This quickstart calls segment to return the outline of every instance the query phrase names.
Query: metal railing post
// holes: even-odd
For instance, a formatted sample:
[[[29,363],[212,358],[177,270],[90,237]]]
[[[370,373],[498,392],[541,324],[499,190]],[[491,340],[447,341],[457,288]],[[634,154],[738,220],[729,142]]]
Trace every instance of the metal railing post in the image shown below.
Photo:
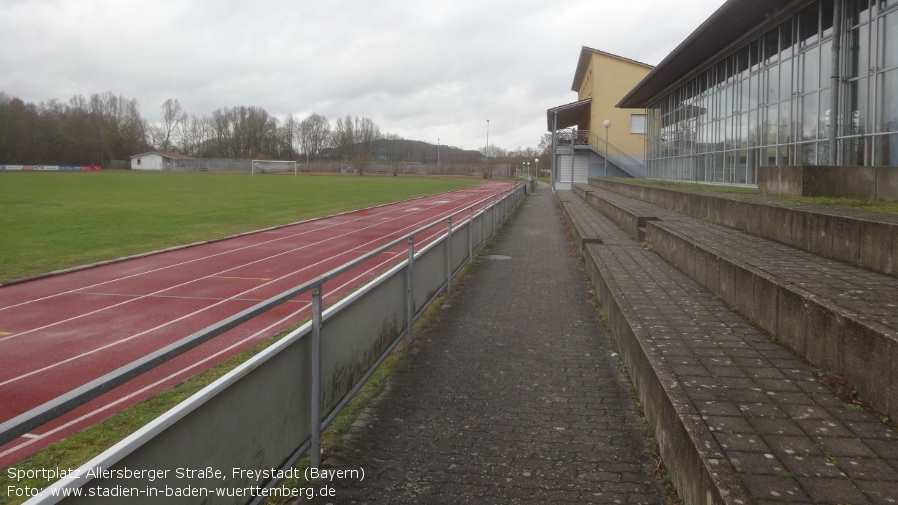
[[[494,195],[493,200],[494,200],[492,208],[493,212],[492,213],[492,228],[490,234],[491,236],[495,233],[497,225],[497,215],[496,217],[498,202],[498,196]]]
[[[311,371],[312,375],[311,386],[311,404],[310,408],[311,430],[310,468],[319,468],[321,461],[321,407],[322,389],[321,382],[322,372],[321,368],[322,360],[321,330],[322,318],[322,307],[321,284],[312,288],[312,317],[313,321],[311,347]]]
[[[474,211],[473,206],[469,210],[469,218],[467,240],[468,238],[468,260],[469,266],[473,261],[473,227]]]
[[[481,244],[485,244],[487,235],[486,232],[486,217],[487,205],[488,199],[484,199],[484,206],[482,214],[482,239]]]
[[[451,294],[452,268],[452,249],[451,245],[452,239],[452,218],[450,216],[447,222],[446,249],[446,265],[447,269],[446,273],[447,277],[447,294]]]
[[[406,340],[409,345],[412,341],[413,335],[413,329],[415,310],[415,308],[413,274],[414,254],[414,237],[410,237],[408,240],[408,254],[407,277],[407,288],[406,292],[407,302],[407,331]]]

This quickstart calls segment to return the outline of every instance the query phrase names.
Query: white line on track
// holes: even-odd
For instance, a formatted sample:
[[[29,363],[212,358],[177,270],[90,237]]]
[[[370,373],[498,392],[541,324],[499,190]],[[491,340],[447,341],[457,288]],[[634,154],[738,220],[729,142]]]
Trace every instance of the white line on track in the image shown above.
[[[0,453],[1,458],[39,442],[57,433],[139,396],[158,387],[167,382],[180,377],[186,377],[192,374],[191,370],[200,369],[206,364],[223,355],[229,354],[233,351],[258,338],[282,327],[311,307],[311,303],[306,303],[302,306],[288,315],[233,344],[187,366],[142,388],[69,421],[46,432],[39,434],[27,434],[22,436],[27,440]],[[365,278],[394,262],[395,258],[388,258],[331,290],[334,296],[339,296],[340,291],[355,284],[360,280]],[[424,239],[433,239],[437,232]]]
[[[309,265],[237,294],[190,313],[143,331],[65,359],[0,382],[0,386],[4,386],[58,367],[130,341],[183,320],[194,316],[258,289],[287,278],[341,256],[383,240],[383,236],[352,248],[313,264]],[[149,295],[145,295],[61,321],[23,332],[12,336],[17,337],[100,312],[146,298],[156,294],[201,280],[207,276],[158,291]],[[248,263],[244,266],[273,258],[309,247],[365,229],[378,225],[374,224],[369,226],[298,248]],[[437,217],[429,216],[424,220],[405,226],[392,233],[399,234],[405,230],[414,230],[423,222],[433,221]],[[446,214],[450,215],[456,213],[459,207],[455,207]],[[217,275],[241,267],[235,267],[212,275]],[[443,230],[439,229],[435,234],[441,234]],[[433,234],[424,240],[433,238]],[[12,337],[7,337],[0,340],[6,340]]]
[[[38,302],[60,296],[77,292],[86,289],[90,289],[107,284],[169,269],[208,259],[262,246],[310,233],[372,217],[402,210],[407,205],[421,205],[420,198],[376,208],[383,208],[385,212],[380,212],[343,221],[335,222],[322,227],[311,230],[305,230],[298,233],[291,234],[233,249],[168,265],[153,269],[124,276],[50,295],[6,306],[0,307],[0,311]],[[486,191],[472,191],[477,188],[466,188],[458,192],[483,193],[490,196],[500,193],[492,190]],[[317,219],[293,224],[300,225],[315,221],[320,221],[328,217]],[[354,211],[341,214],[344,215],[368,209],[361,209],[358,211]],[[456,199],[465,198],[459,195]],[[284,225],[288,227],[293,225]]]
[[[387,221],[382,221],[313,243],[289,250],[270,256],[232,267],[203,277],[197,278],[144,295],[89,312],[77,315],[70,318],[10,335],[0,337],[0,342],[20,337],[58,325],[66,323],[147,298],[156,296],[166,291],[178,288],[212,277],[219,277],[225,273],[299,251],[312,246],[316,246],[331,240],[344,237],[380,225]],[[183,265],[259,246],[340,225],[369,218],[373,215],[367,215],[318,228],[239,248],[185,261],[175,264],[90,285],[5,307],[0,307],[0,311],[11,308],[49,299],[60,295],[77,293],[86,289],[90,289],[110,283],[160,271],[165,269]],[[238,296],[281,280],[304,270],[300,269],[244,292]],[[437,218],[431,217],[399,230],[413,229],[421,224]],[[402,211],[404,204],[374,215],[386,214],[397,211]],[[407,215],[393,217],[390,221],[408,217]],[[353,251],[358,248],[354,248],[341,254]],[[457,212],[458,207],[450,210]],[[422,202],[414,202],[415,206]]]

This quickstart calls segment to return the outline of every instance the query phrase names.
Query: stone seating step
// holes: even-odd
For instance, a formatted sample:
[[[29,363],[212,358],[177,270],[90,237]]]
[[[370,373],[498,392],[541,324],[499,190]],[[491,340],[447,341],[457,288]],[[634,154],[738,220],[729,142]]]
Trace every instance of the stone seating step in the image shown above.
[[[725,303],[656,254],[642,248],[596,210],[588,208],[590,221],[606,221],[612,225],[603,227],[602,243],[587,243],[583,252],[584,262],[658,442],[664,463],[685,503],[893,503],[898,494],[898,436],[875,415],[839,399],[818,381],[811,367],[730,310]],[[563,205],[564,213],[575,206]],[[576,215],[568,215],[569,220],[581,219]]]
[[[844,378],[872,407],[898,420],[898,279],[821,257],[719,225],[691,219],[650,222],[646,233],[654,251],[771,334],[775,335],[796,352],[814,364]]]
[[[718,194],[695,190],[653,186],[616,180],[590,179],[589,185],[701,219],[730,227],[822,256],[891,276],[898,276],[898,215],[890,215],[853,209],[843,209],[811,204],[785,201],[758,194]]]
[[[621,215],[659,216],[662,220],[652,219],[647,222],[645,234],[655,252],[767,331],[781,338],[789,347],[814,364],[842,377],[876,409],[894,418],[898,418],[898,278],[828,259],[728,227],[694,219],[654,205],[590,186],[579,190],[594,206],[625,229],[633,220],[619,219]]]
[[[657,206],[634,199],[586,184],[575,184],[572,188],[573,193],[590,205],[598,209],[625,231],[634,239],[641,242],[645,239],[645,233],[646,223],[660,218],[673,219],[680,215],[675,212],[662,209]]]
[[[595,243],[610,239],[614,234],[609,233],[609,229],[616,229],[616,225],[607,220],[595,219],[596,215],[582,199],[567,191],[556,191],[557,198],[564,210],[563,214],[567,221],[577,243],[578,250],[582,250],[587,243]],[[630,241],[625,237],[620,237],[619,240]]]

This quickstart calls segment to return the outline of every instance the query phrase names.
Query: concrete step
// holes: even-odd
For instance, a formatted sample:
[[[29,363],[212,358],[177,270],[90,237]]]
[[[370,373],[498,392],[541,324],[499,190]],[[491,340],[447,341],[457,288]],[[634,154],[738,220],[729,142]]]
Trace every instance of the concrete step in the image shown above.
[[[563,213],[576,242],[578,249],[582,251],[588,243],[603,243],[602,236],[607,240],[614,240],[610,231],[616,228],[615,224],[603,219],[595,219],[596,215],[593,209],[588,206],[586,202],[569,191],[559,191],[555,193],[563,209]],[[620,237],[619,241],[630,242],[626,237]]]
[[[873,414],[841,400],[820,383],[811,367],[730,310],[727,304],[653,252],[644,249],[616,226],[602,226],[601,244],[586,244],[583,252],[584,262],[660,447],[664,463],[685,503],[893,503],[898,493],[898,437]],[[611,222],[592,208],[589,220]]]
[[[649,222],[646,233],[654,251],[771,334],[775,335],[797,353],[816,365],[844,378],[872,407],[898,420],[898,279],[841,263],[718,225],[694,220]]]
[[[898,275],[898,216],[800,203],[793,203],[756,194],[742,194],[722,195],[699,191],[643,185],[636,183],[602,179],[590,179],[590,185],[704,220],[733,228],[825,257],[845,262],[858,267],[893,276]]]
[[[575,184],[572,188],[573,193],[590,205],[598,209],[626,232],[635,240],[640,242],[645,239],[646,222],[662,218],[669,219],[676,219],[680,215],[675,212],[660,209],[659,207],[585,184]]]
[[[594,206],[625,229],[634,224],[634,219],[619,217],[637,215],[646,220],[645,236],[652,245],[653,250],[716,295],[815,365],[841,377],[877,410],[898,419],[898,278],[829,259],[724,226],[706,222],[592,186],[580,190]]]

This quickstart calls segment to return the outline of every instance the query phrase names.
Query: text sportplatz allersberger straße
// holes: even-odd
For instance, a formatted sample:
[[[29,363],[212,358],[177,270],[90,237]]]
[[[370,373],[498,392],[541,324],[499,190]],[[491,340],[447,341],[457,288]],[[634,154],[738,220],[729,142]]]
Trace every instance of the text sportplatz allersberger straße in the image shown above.
[[[113,469],[98,467],[86,469],[57,468],[25,469],[11,467],[6,470],[8,478],[23,485],[7,486],[7,496],[34,496],[41,493],[40,489],[27,485],[22,482],[38,480],[50,482],[62,479],[79,480],[109,479],[130,481],[129,486],[165,480],[216,481],[229,481],[238,486],[245,486],[249,483],[259,484],[275,479],[279,480],[304,478],[310,482],[332,482],[343,480],[365,480],[365,469],[324,469],[308,468],[304,470],[294,469],[254,469],[232,468],[228,471],[207,467],[198,469],[181,467],[173,469],[134,469],[126,467]],[[78,495],[93,496],[170,496],[172,492],[182,496],[208,496],[215,494],[239,492],[241,496],[273,496],[287,490],[268,489],[257,486],[225,488],[213,488],[190,486],[184,489],[167,486],[159,489],[152,487],[129,487],[117,484],[107,489],[102,488],[81,490],[77,488],[53,490],[52,494]],[[325,486],[320,489],[309,487],[292,489],[291,494],[297,497],[334,496],[335,490],[332,486]]]

